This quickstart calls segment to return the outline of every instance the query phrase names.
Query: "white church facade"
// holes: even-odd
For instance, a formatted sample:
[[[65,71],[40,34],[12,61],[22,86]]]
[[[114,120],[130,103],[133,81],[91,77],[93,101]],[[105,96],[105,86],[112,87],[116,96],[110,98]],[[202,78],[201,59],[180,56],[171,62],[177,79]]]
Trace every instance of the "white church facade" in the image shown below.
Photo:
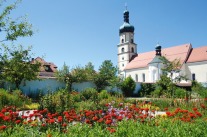
[[[207,46],[197,47],[199,48],[193,48],[191,44],[183,44],[167,48],[163,48],[159,45],[156,46],[155,51],[151,51],[143,53],[137,52],[137,45],[134,40],[134,26],[129,23],[129,11],[125,10],[124,13],[124,21],[123,25],[119,28],[119,38],[120,38],[118,46],[117,44],[118,52],[118,63],[119,75],[125,78],[131,76],[136,82],[141,83],[145,82],[146,83],[154,83],[160,79],[160,75],[162,75],[162,70],[163,64],[159,58],[161,56],[165,56],[170,62],[176,59],[179,60],[182,66],[181,71],[173,74],[173,77],[180,75],[187,77],[188,81],[181,81],[181,83],[190,83],[193,79],[204,84],[207,84]]]

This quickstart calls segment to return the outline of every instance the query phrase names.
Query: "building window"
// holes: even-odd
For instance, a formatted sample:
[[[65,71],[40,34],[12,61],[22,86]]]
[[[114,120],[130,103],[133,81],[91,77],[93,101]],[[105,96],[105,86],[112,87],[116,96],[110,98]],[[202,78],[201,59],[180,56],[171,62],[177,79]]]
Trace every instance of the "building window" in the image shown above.
[[[134,53],[134,48],[132,46],[131,51],[132,52]]]
[[[131,43],[134,43],[133,39],[131,39]]]
[[[122,64],[122,67],[124,67],[124,64]]]
[[[124,60],[124,57],[122,57],[122,60]]]
[[[123,49],[122,47],[121,52],[124,53],[124,48]]]
[[[135,77],[135,81],[138,82],[138,74],[136,74]]]
[[[144,83],[145,81],[145,74],[143,72],[142,77]]]
[[[192,76],[192,80],[195,81],[195,73],[193,73]]]
[[[123,42],[121,43],[124,43],[124,39],[120,40]]]

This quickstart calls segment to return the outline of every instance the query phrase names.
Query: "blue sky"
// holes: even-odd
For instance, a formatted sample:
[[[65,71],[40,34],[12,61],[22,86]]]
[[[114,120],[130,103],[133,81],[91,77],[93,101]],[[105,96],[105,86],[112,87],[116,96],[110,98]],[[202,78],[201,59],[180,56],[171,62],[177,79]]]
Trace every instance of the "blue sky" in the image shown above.
[[[21,39],[18,43],[22,43],[26,46],[32,45],[33,47],[32,52],[35,53],[35,57],[40,56],[40,57],[44,56],[44,59],[49,62],[54,62],[60,69],[64,62],[71,68],[78,66],[85,66],[89,61],[93,63],[96,69],[99,67],[104,60],[111,60],[115,66],[117,63],[117,45],[119,41],[119,28],[123,23],[123,12],[125,9],[125,3],[127,3],[130,14],[130,22],[135,28],[135,42],[138,46],[138,53],[141,53],[154,50],[155,45],[159,42],[163,48],[187,43],[191,43],[193,47],[207,46],[207,0],[101,0],[23,0],[12,13],[12,16],[19,17],[17,16],[28,15],[28,21],[33,24],[33,29],[35,30],[35,34],[30,38]]]

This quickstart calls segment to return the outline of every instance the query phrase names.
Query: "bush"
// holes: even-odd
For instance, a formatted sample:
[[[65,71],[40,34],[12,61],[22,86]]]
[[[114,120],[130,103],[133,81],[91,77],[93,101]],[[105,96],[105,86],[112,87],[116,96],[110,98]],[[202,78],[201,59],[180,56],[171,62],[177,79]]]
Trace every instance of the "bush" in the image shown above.
[[[110,96],[110,94],[106,91],[108,90],[102,90],[98,95],[98,99],[100,100],[104,99],[108,99]]]
[[[136,85],[134,80],[133,80],[130,76],[126,78],[121,84],[121,89],[125,97],[129,97],[133,95],[133,91],[135,90]]]
[[[193,81],[192,84],[192,91],[198,94],[200,97],[205,98],[207,97],[207,89],[206,88],[201,85],[203,84],[196,82],[198,81]]]
[[[176,88],[175,90],[174,97],[177,98],[185,98],[186,96],[186,92],[188,92],[184,89],[180,88]]]
[[[141,88],[138,92],[139,96],[144,97],[150,95],[151,95],[151,94],[155,89],[155,85],[151,83],[141,83]]]
[[[0,109],[1,109],[5,106],[15,106],[19,109],[24,108],[25,103],[26,104],[31,104],[31,102],[32,104],[31,99],[27,98],[29,97],[24,96],[20,90],[15,90],[11,92],[6,91],[8,90],[0,89]]]
[[[98,93],[96,89],[92,88],[86,88],[85,90],[80,93],[83,97],[85,100],[90,100],[88,99],[95,101],[98,99]]]

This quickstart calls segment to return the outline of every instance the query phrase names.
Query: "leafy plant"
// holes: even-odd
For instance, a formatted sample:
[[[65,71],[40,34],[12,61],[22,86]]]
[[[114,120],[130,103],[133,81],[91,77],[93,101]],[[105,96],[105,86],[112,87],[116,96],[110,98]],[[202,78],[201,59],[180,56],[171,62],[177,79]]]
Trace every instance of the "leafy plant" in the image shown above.
[[[151,95],[151,94],[155,89],[155,85],[150,83],[141,83],[141,88],[138,92],[141,97],[145,97]]]
[[[136,85],[135,81],[131,78],[131,76],[127,77],[121,84],[121,89],[125,97],[129,97],[132,96],[133,92],[135,89]]]

